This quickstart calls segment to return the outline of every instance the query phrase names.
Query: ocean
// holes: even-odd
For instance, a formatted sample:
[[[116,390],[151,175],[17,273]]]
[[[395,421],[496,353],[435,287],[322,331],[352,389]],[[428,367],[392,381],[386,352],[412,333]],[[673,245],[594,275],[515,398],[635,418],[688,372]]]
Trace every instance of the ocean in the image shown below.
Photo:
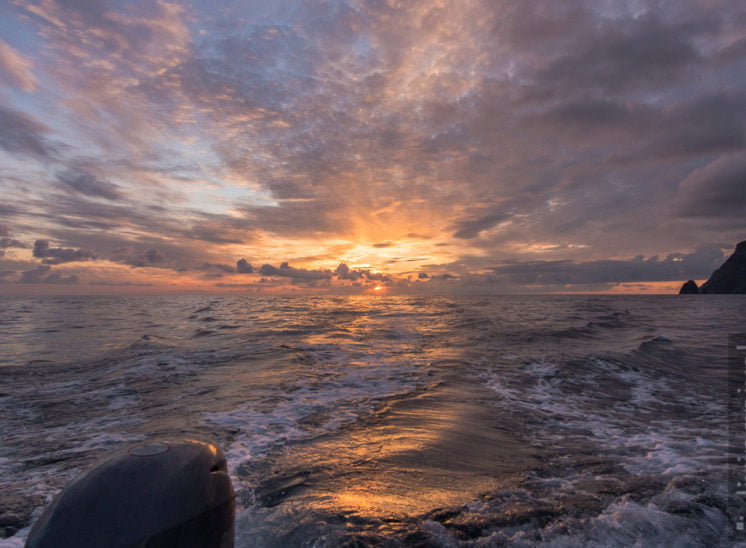
[[[733,546],[741,541],[734,525],[746,507],[729,492],[727,389],[728,335],[746,331],[746,299],[742,296],[522,296],[448,297],[394,296],[338,297],[240,297],[232,296],[0,297],[0,537],[1,547],[22,546],[30,525],[63,486],[108,453],[147,439],[184,437],[216,443],[226,454],[236,493],[236,547],[309,546]]]

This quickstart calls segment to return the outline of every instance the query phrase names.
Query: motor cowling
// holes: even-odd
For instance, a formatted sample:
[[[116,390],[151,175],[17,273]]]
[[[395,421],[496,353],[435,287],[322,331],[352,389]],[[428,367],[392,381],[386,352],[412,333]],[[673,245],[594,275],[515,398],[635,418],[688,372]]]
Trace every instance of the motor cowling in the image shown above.
[[[25,545],[29,548],[125,548],[232,548],[234,541],[234,492],[222,452],[215,445],[191,440],[181,439],[140,444],[114,454],[74,480],[59,494],[33,527]]]

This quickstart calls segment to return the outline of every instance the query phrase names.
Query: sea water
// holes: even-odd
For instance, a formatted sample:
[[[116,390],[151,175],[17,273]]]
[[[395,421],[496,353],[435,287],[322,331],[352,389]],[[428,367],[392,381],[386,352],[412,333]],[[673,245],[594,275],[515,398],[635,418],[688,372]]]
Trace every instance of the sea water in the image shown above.
[[[226,454],[237,496],[236,546],[712,546],[736,543],[735,518],[745,511],[728,493],[727,336],[746,331],[746,298],[739,296],[238,297],[189,296],[0,297],[0,538],[0,546],[21,546],[33,521],[67,482],[112,451],[150,438],[186,437],[216,443]]]

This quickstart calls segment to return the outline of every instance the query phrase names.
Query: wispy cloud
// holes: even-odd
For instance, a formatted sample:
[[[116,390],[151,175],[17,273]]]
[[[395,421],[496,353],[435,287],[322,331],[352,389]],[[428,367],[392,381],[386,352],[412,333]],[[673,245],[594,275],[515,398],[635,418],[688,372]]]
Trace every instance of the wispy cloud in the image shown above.
[[[177,283],[207,291],[216,287],[250,290],[296,287],[320,291],[363,291],[379,283],[401,291],[546,288],[568,283],[599,289],[615,284],[694,278],[745,234],[738,221],[746,211],[740,190],[746,146],[746,85],[746,6],[735,0],[618,3],[535,1],[358,2],[354,0],[215,3],[148,0],[127,3],[74,0],[12,1],[11,13],[30,33],[0,40],[0,71],[6,83],[0,115],[0,158],[5,194],[0,214],[14,224],[14,236],[5,235],[0,270],[14,272],[4,280],[64,280],[28,266],[72,261],[78,282],[100,281],[103,270],[129,284]]]
[[[37,89],[38,81],[33,73],[31,60],[16,51],[12,48],[4,41],[0,38],[0,72],[4,77],[4,79],[26,92],[32,92]]]

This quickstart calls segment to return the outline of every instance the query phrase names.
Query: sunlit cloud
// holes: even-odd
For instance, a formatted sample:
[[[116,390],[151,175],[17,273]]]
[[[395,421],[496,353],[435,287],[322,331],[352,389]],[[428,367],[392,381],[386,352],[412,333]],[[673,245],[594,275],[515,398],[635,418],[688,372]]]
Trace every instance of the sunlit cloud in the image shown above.
[[[4,77],[5,80],[13,84],[22,90],[28,92],[32,92],[37,89],[38,81],[33,73],[32,64],[30,60],[13,49],[4,41],[0,39],[0,72]]]
[[[0,207],[1,291],[119,291],[330,292],[378,294],[396,292],[649,291],[704,277],[743,236],[743,154],[746,144],[746,88],[745,9],[740,2],[685,0],[674,5],[542,1],[525,3],[480,0],[427,2],[363,2],[352,0],[215,3],[158,0],[100,2],[45,0],[12,0],[6,20],[19,29],[0,40],[0,161],[4,199]]]

